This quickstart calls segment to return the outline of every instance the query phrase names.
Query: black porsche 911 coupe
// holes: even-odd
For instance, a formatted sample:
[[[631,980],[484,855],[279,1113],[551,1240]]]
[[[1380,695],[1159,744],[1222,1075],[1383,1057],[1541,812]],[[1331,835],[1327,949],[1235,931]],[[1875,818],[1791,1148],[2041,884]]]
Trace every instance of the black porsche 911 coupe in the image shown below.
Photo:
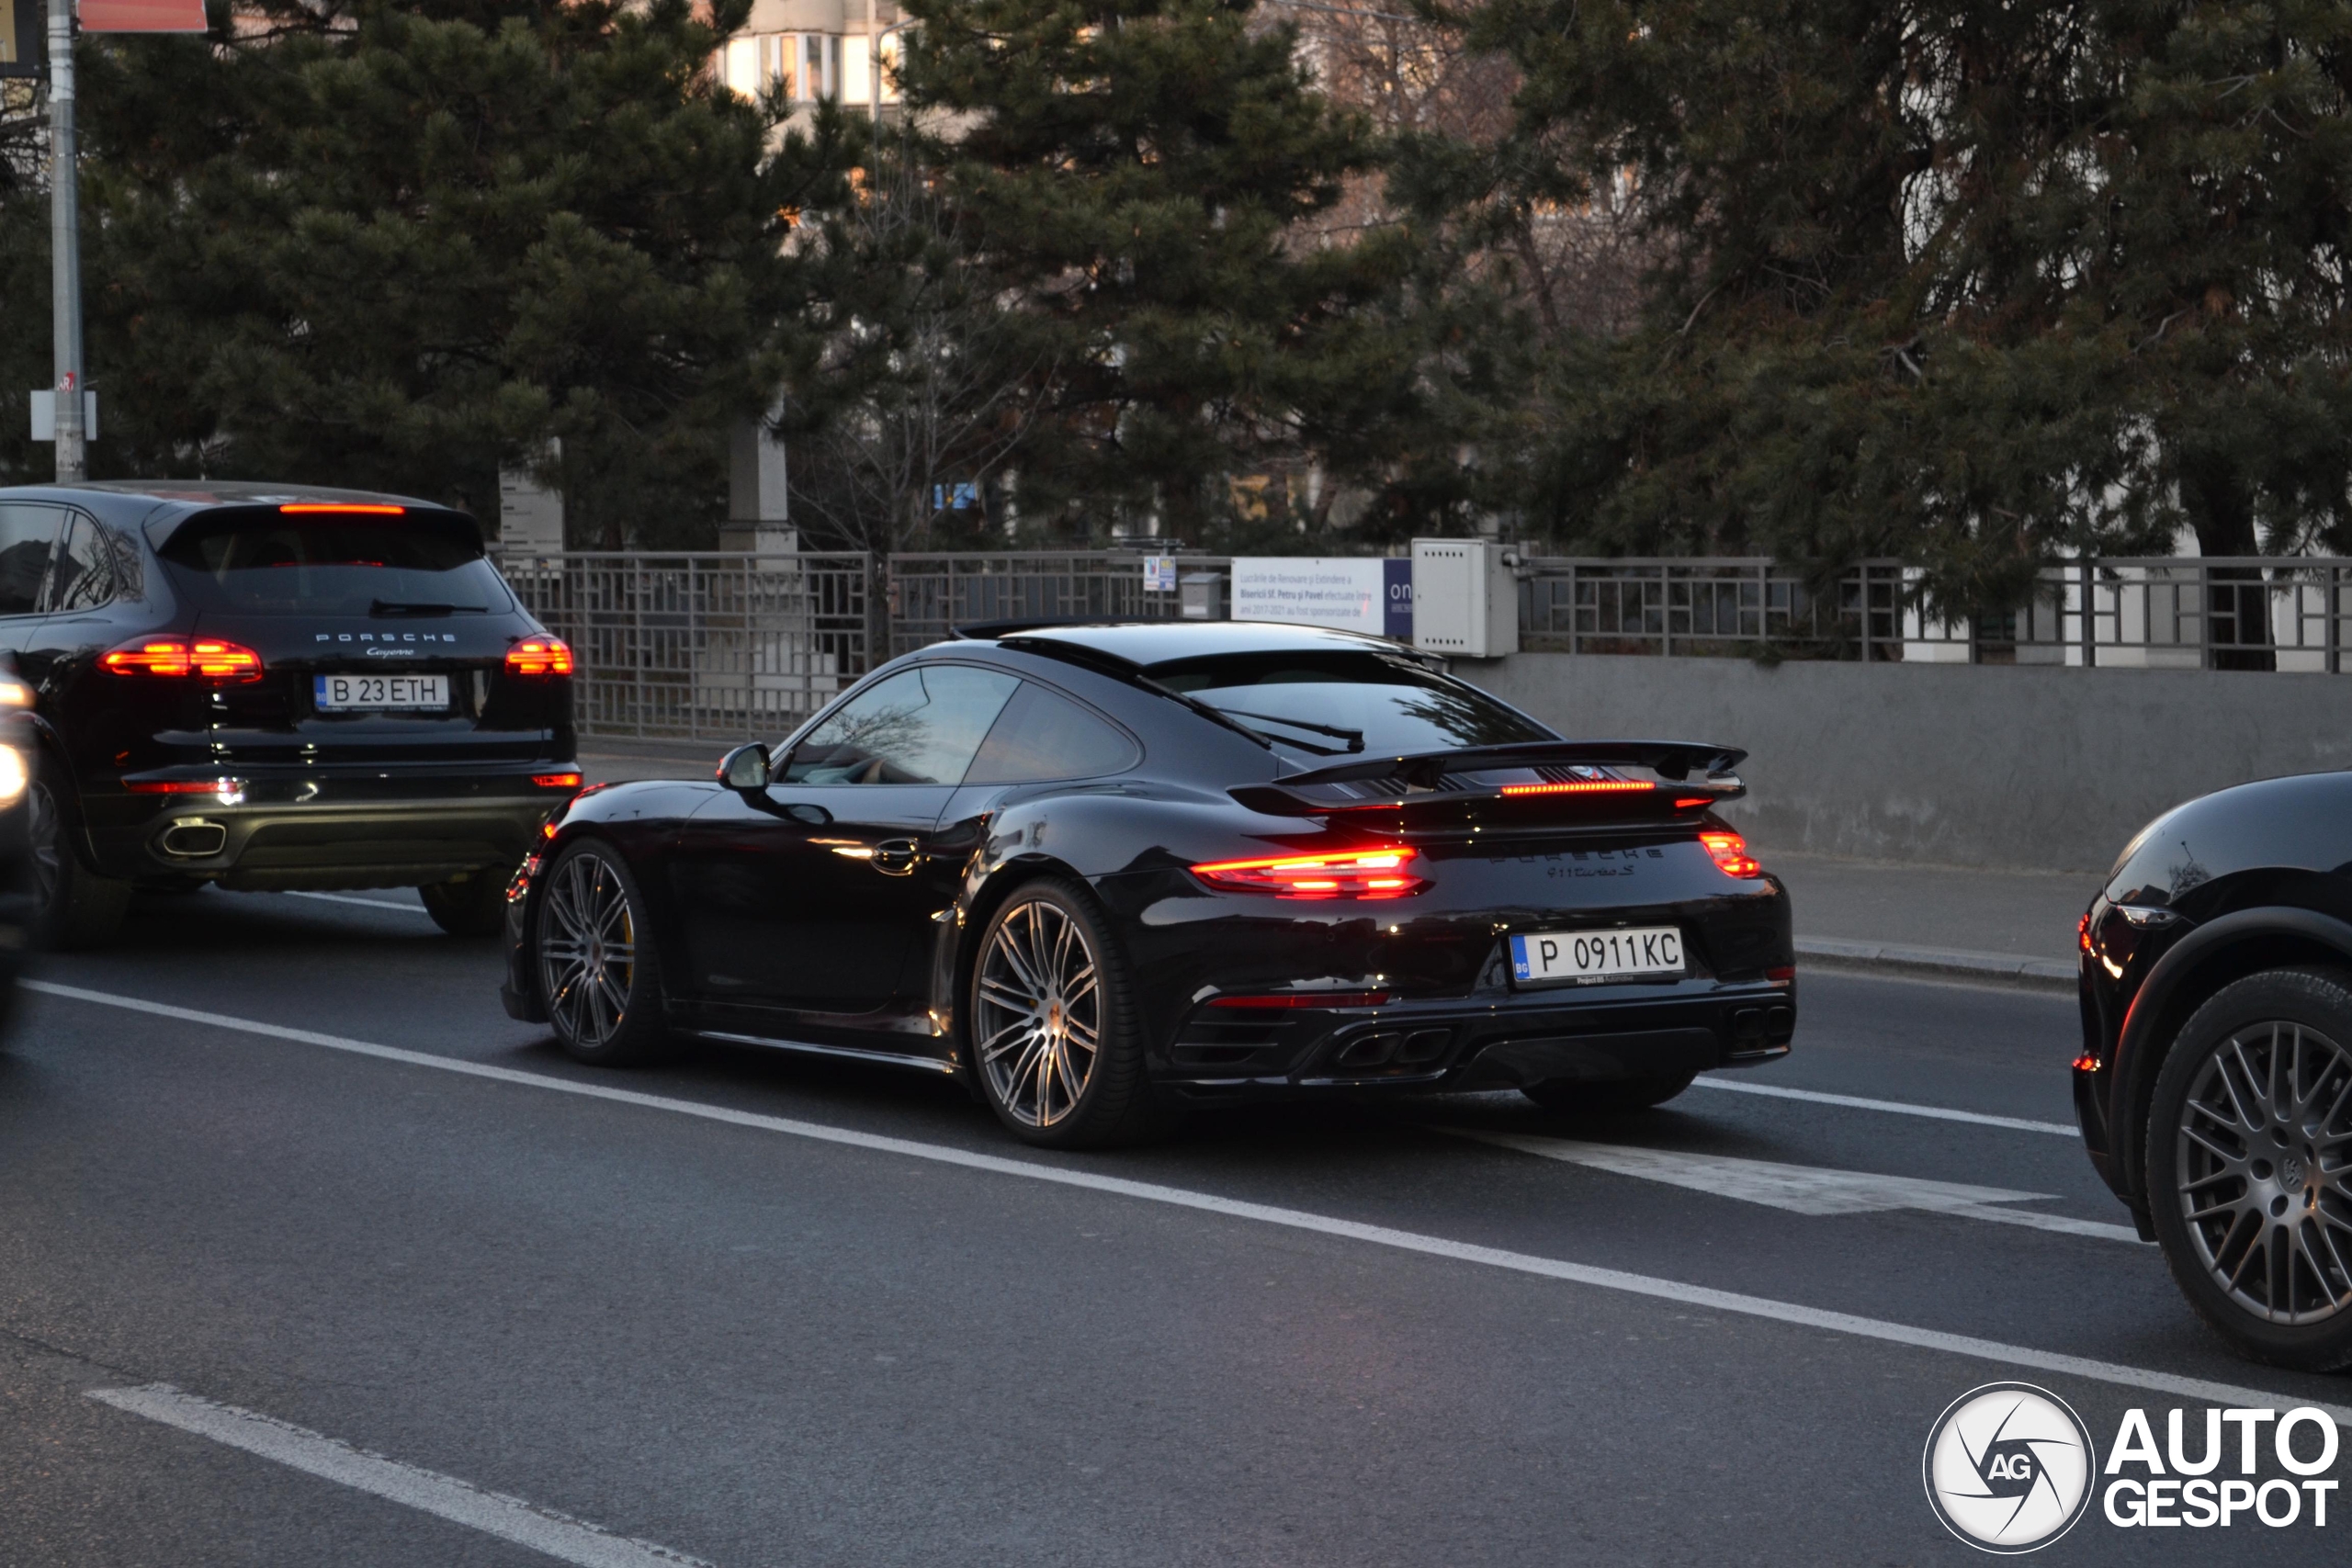
[[[1668,1100],[1702,1070],[1766,1062],[1788,1052],[1796,1005],[1789,898],[1713,808],[1742,793],[1736,750],[1688,742],[1569,740],[1393,641],[1271,623],[1153,624],[978,627],[879,669],[780,744],[738,748],[710,782],[644,782],[589,790],[571,802],[508,891],[509,1013],[550,1023],[566,1050],[586,1063],[642,1061],[673,1032],[894,1063],[958,1076],[1023,1139],[1063,1147],[1130,1142],[1189,1106],[1302,1093],[1516,1088],[1551,1108],[1633,1109]]]
[[[2191,801],[2155,819],[2127,845],[2079,925],[2082,1044],[2073,1076],[2077,1115],[2094,1166],[2164,1252],[2174,1277],[2199,1315],[2245,1355],[2278,1364],[2323,1371],[2352,1366],[2352,773],[2336,772],[2252,783]]]

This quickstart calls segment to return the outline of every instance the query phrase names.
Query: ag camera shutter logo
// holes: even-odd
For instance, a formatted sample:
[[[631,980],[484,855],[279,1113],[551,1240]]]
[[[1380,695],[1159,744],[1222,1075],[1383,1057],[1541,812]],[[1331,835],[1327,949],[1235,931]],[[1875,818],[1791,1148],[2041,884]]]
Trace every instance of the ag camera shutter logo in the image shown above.
[[[1923,1479],[1929,1504],[1946,1529],[1971,1545],[1996,1554],[2020,1554],[2039,1550],[2064,1536],[2083,1517],[2091,1499],[2098,1462],[2088,1429],[2069,1405],[2044,1389],[2018,1382],[1999,1382],[1973,1388],[1949,1405],[1930,1429],[1923,1459]]]

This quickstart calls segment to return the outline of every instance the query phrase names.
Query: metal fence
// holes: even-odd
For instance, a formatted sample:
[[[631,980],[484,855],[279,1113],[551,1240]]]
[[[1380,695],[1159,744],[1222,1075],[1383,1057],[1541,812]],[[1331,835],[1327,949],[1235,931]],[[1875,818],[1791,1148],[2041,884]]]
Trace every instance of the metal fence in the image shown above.
[[[2025,604],[2007,614],[1953,619],[1923,605],[1919,570],[1880,560],[1814,576],[1762,558],[1600,558],[1529,557],[1519,566],[1521,645],[1531,649],[1612,654],[1755,656],[2081,666],[2342,671],[2352,634],[2352,560],[2301,558],[2096,559],[2047,568]],[[1141,553],[1099,552],[909,554],[877,563],[864,554],[656,554],[583,552],[506,558],[501,567],[526,608],[577,651],[576,707],[584,732],[650,739],[724,739],[783,733],[882,660],[945,638],[956,626],[1012,618],[1174,617],[1182,613],[1182,591],[1147,591]],[[1226,557],[1178,556],[1179,577],[1228,571]]]
[[[1923,573],[1895,561],[1867,561],[1830,574],[1809,574],[1760,558],[1599,558],[1536,557],[1524,561],[1520,587],[1521,643],[1525,648],[1587,653],[1773,655],[1927,662],[2030,663],[2078,666],[2341,671],[2352,615],[2352,560],[2313,558],[2101,558],[2052,565],[2040,572],[2028,601],[2009,613],[1951,617],[1922,603]]]
[[[500,568],[527,610],[576,652],[575,711],[583,732],[650,739],[727,739],[783,735],[872,666],[872,565],[865,554],[662,555],[629,552],[568,552],[560,555],[507,558]]]
[[[953,626],[1015,618],[1175,618],[1180,613],[1181,591],[1150,592],[1146,590],[1141,554],[1094,551],[1055,553],[911,553],[894,556],[888,562],[888,644],[892,657],[947,637]],[[1227,558],[1186,555],[1178,558],[1182,572],[1227,569]]]

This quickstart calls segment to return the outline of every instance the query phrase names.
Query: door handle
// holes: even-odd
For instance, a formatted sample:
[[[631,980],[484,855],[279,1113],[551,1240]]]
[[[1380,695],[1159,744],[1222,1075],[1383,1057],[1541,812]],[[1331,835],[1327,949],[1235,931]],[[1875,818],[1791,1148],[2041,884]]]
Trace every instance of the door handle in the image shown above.
[[[919,858],[918,847],[910,840],[899,839],[885,840],[876,845],[870,862],[876,870],[889,875],[906,875],[913,871]]]

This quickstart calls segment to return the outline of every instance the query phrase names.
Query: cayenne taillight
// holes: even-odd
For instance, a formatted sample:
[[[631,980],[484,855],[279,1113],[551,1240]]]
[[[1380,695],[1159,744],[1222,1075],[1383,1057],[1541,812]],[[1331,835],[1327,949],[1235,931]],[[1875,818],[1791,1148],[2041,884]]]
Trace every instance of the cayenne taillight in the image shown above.
[[[123,644],[100,656],[99,667],[118,675],[200,679],[219,683],[244,683],[261,680],[265,671],[259,653],[244,646],[219,639],[174,637],[150,637]]]
[[[1763,869],[1758,862],[1749,854],[1746,841],[1740,834],[1727,830],[1702,832],[1699,839],[1717,866],[1727,874],[1738,878],[1756,878],[1763,875]]]
[[[1350,852],[1240,860],[1196,864],[1189,868],[1196,877],[1219,889],[1267,893],[1282,897],[1374,899],[1404,897],[1420,891],[1430,884],[1410,871],[1419,852],[1407,846],[1380,846]]]
[[[568,645],[560,639],[551,637],[536,637],[518,641],[510,647],[505,657],[505,669],[509,675],[537,678],[569,676],[574,672],[573,654]]]
[[[536,774],[531,776],[531,783],[536,788],[578,790],[582,783],[582,775],[577,772]]]

